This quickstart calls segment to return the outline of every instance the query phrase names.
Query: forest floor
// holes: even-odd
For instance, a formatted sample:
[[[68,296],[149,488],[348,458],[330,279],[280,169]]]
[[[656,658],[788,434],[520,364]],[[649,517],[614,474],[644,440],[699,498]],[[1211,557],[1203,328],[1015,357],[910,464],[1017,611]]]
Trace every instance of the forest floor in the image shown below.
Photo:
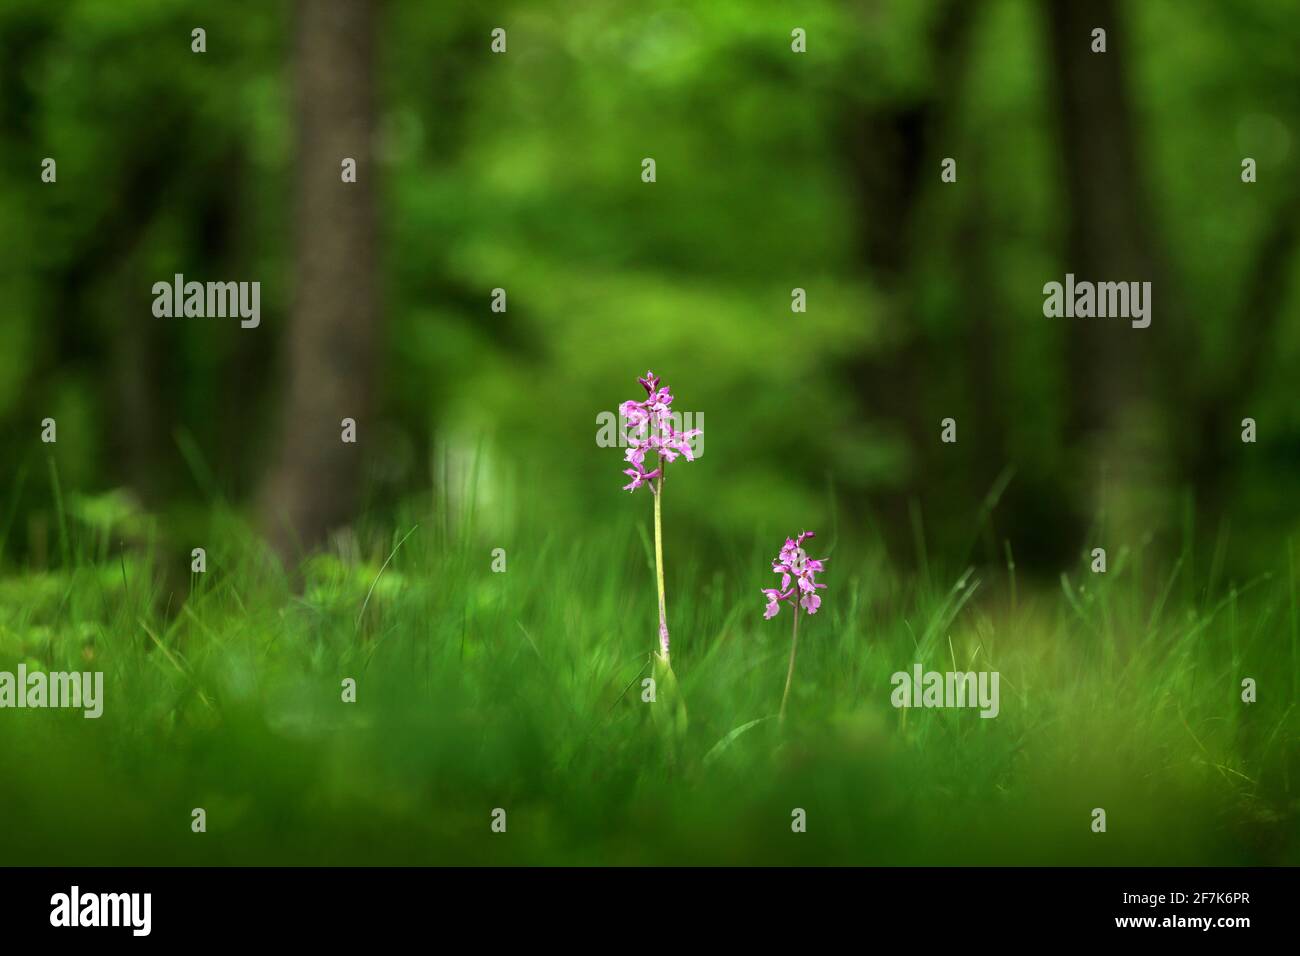
[[[705,569],[685,557],[686,540],[669,537],[667,602],[677,683],[645,701],[657,624],[648,529],[633,523],[522,538],[499,574],[471,531],[410,520],[368,557],[316,556],[291,580],[271,567],[248,533],[233,530],[206,553],[206,569],[177,590],[161,567],[190,561],[146,547],[115,553],[108,538],[70,527],[61,570],[14,570],[0,580],[0,671],[103,671],[103,713],[12,707],[0,710],[0,862],[7,864],[1300,864],[1300,733],[1296,574],[1283,554],[1276,574],[1226,590],[1193,584],[1179,559],[1165,567],[1137,552],[1114,555],[1107,573],[1063,575],[1057,588],[1018,582],[1007,567],[898,575],[881,555],[820,535],[830,556],[821,613],[800,618],[799,652],[785,721],[776,720],[789,657],[791,615],[762,616],[774,542]],[[994,719],[971,708],[895,708],[891,677],[920,663],[926,671],[998,671],[1001,697]],[[652,719],[682,703],[686,725]],[[1255,681],[1255,702],[1243,702],[1244,679]]]

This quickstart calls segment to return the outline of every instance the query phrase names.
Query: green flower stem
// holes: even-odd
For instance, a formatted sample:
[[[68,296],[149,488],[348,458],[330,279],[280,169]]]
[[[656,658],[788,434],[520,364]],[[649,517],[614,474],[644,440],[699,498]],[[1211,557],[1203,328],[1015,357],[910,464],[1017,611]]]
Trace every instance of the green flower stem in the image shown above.
[[[780,711],[779,720],[783,722],[785,715],[787,702],[795,666],[798,632],[799,606],[797,601],[794,606],[794,616],[792,645],[786,681]]]
[[[655,551],[658,599],[660,655],[666,664],[669,660],[669,633],[666,621],[666,611],[663,551],[662,547],[661,504],[663,477],[662,473],[653,486],[654,498],[654,515]]]

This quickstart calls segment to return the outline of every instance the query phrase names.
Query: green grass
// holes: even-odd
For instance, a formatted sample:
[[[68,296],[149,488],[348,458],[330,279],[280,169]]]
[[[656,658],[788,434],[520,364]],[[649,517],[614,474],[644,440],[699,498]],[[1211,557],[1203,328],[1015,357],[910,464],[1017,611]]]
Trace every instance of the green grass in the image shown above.
[[[372,544],[308,561],[298,586],[270,567],[242,525],[219,508],[206,573],[185,581],[190,547],[164,547],[145,531],[120,554],[111,533],[73,515],[57,524],[64,562],[47,571],[12,569],[0,582],[0,668],[103,669],[106,712],[96,721],[67,710],[0,710],[0,862],[7,864],[622,864],[717,863],[943,864],[1292,864],[1299,863],[1295,580],[1285,553],[1272,577],[1216,589],[1184,578],[1187,557],[1166,567],[1147,553],[1112,554],[1110,573],[1067,575],[1056,589],[1013,578],[1006,566],[944,572],[932,553],[926,575],[902,575],[870,544],[820,536],[831,556],[823,613],[801,620],[799,657],[786,723],[776,722],[789,648],[789,614],[764,622],[760,592],[779,541],[757,540],[709,565],[693,557],[690,531],[667,520],[668,604],[679,692],[690,722],[680,737],[664,730],[640,695],[657,629],[646,498],[628,506],[626,522],[514,534],[500,541],[439,511],[361,535]],[[893,709],[889,676],[919,661],[932,670],[998,669],[1002,677],[1000,716],[982,720],[972,711]],[[1258,703],[1240,702],[1241,678],[1258,680]],[[491,573],[491,548],[506,547],[508,571]],[[207,833],[190,832],[193,807],[207,810]],[[807,810],[807,833],[790,832],[793,808]],[[340,701],[344,677],[357,679],[357,703]],[[1092,808],[1106,809],[1107,833],[1091,832]],[[506,834],[490,832],[495,807],[508,811]]]

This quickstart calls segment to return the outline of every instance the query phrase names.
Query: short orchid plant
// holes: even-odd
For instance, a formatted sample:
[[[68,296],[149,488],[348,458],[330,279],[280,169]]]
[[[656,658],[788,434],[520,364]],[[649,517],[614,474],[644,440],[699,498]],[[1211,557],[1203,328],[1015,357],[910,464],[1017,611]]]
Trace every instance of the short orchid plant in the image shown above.
[[[803,546],[805,541],[814,537],[816,533],[804,531],[795,538],[787,538],[772,566],[773,572],[781,575],[781,587],[761,589],[767,600],[764,617],[770,619],[777,615],[783,602],[790,603],[794,617],[791,653],[779,718],[784,719],[794,669],[797,646],[799,613],[801,608],[808,614],[815,614],[821,605],[821,598],[817,591],[827,586],[816,581],[816,575],[824,570],[826,558],[816,559],[809,557]]]
[[[647,394],[644,401],[625,401],[619,408],[621,420],[626,423],[626,463],[631,466],[623,471],[631,480],[623,488],[631,493],[644,486],[649,488],[654,497],[654,530],[659,622],[659,655],[665,665],[669,662],[670,641],[666,614],[662,540],[661,505],[666,467],[681,458],[688,462],[695,460],[691,442],[702,433],[700,429],[675,431],[672,408],[673,396],[668,387],[660,385],[660,378],[648,371],[646,377],[637,379]],[[654,468],[647,468],[647,455],[650,451],[655,454]]]

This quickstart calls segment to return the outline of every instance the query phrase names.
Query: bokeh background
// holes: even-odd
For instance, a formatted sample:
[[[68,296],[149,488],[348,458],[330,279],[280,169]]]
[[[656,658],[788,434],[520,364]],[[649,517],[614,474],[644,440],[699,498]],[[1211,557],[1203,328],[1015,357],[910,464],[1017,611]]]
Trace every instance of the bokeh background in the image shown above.
[[[878,538],[901,568],[929,558],[1003,564],[1009,549],[1024,576],[1051,579],[1093,543],[1201,541],[1233,575],[1276,566],[1297,523],[1300,453],[1298,288],[1300,73],[1295,6],[1276,2],[940,0],[780,3],[762,0],[354,4],[349,14],[320,13],[326,3],[6,0],[0,17],[0,469],[0,559],[10,571],[57,562],[59,494],[73,516],[123,529],[138,514],[179,542],[204,535],[220,501],[292,559],[367,516],[391,546],[391,513],[454,489],[472,466],[486,521],[576,527],[626,512],[618,452],[596,446],[597,414],[638,393],[634,377],[652,367],[676,390],[678,408],[705,416],[705,456],[667,490],[668,519],[699,557],[825,523]],[[1086,280],[1153,281],[1153,324],[1143,332],[1122,321],[1044,318],[1041,287],[1069,271]],[[189,279],[262,282],[262,325],[246,331],[235,320],[154,318],[150,286],[179,272]],[[358,445],[338,443],[339,418],[358,419]],[[341,156],[359,158],[359,183],[339,182]],[[942,418],[958,420],[958,444],[939,443]],[[57,419],[58,445],[40,444],[40,421]],[[1258,444],[1240,442],[1241,418],[1258,421]],[[57,185],[39,181],[42,158],[57,159]],[[940,182],[942,158],[957,159],[958,182]],[[1094,26],[1107,29],[1107,53],[1089,51]],[[489,52],[493,28],[507,29],[507,53]],[[207,53],[190,52],[192,28],[207,30]],[[1257,160],[1258,183],[1241,182],[1242,158]],[[791,314],[793,288],[807,290],[807,314]],[[807,54],[790,51],[793,28],[807,30]],[[657,183],[640,181],[644,157],[656,159]],[[507,312],[490,310],[493,288],[507,290]]]

